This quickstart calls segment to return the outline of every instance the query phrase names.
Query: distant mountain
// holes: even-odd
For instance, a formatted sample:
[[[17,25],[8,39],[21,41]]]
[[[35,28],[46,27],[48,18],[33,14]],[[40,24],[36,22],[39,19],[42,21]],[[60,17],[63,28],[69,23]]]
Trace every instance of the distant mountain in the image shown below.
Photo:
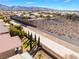
[[[0,4],[0,10],[9,11],[15,11],[16,9],[16,11],[20,10],[24,10],[35,11],[51,11],[64,12],[79,12],[79,11],[75,10],[60,10],[47,8],[39,7],[32,7],[20,6],[11,6],[11,7],[4,5]]]
[[[9,7],[5,5],[0,4],[0,10],[9,10]]]
[[[11,7],[4,5],[0,4],[0,10],[6,10],[4,11],[9,10],[40,10],[44,11],[42,10],[47,11],[52,11],[53,9],[46,8],[38,7],[31,7],[19,6],[11,6]]]

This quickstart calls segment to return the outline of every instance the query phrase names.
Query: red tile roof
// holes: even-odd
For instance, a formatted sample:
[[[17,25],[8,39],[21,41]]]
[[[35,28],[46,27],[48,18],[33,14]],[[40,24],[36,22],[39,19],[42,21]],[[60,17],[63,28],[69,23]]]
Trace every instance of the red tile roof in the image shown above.
[[[4,22],[0,22],[0,34],[1,34],[9,32],[9,29],[6,27]]]
[[[18,36],[12,37],[11,38],[9,34],[2,34],[4,35],[0,35],[0,53],[2,53],[14,48],[22,46],[21,45],[21,41],[19,37]]]

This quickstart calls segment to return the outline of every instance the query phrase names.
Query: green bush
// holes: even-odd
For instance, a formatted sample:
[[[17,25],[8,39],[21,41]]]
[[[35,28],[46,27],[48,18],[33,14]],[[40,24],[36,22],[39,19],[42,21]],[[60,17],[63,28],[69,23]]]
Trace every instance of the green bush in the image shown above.
[[[11,25],[10,28],[10,35],[13,36],[20,36],[18,37],[23,38],[24,36],[24,31],[23,31],[21,26],[17,26]]]

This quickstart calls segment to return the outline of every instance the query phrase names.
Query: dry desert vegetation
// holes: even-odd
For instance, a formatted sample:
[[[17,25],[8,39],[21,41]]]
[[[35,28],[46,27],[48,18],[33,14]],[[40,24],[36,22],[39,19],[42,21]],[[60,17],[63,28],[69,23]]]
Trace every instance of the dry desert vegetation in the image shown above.
[[[79,21],[74,21],[67,19],[60,18],[62,19],[58,18],[54,18],[56,19],[46,20],[37,20],[30,22],[34,25],[38,27],[37,28],[45,32],[60,38],[63,40],[73,43],[79,45],[76,43],[79,39]]]

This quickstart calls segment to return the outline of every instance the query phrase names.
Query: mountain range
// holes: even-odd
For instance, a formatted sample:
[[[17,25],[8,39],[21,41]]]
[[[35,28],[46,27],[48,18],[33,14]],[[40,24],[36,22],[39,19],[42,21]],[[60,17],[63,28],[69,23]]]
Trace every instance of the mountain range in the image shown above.
[[[21,10],[26,11],[24,10],[31,11],[59,11],[64,12],[62,11],[66,12],[65,11],[75,12],[79,12],[78,10],[60,10],[47,8],[39,7],[32,7],[20,6],[8,6],[0,4],[0,10],[7,11],[20,11]]]
[[[47,11],[53,11],[53,9],[46,8],[40,7],[31,7],[19,6],[8,6],[0,4],[0,10],[8,11],[9,10],[40,10],[44,11],[42,10]]]

